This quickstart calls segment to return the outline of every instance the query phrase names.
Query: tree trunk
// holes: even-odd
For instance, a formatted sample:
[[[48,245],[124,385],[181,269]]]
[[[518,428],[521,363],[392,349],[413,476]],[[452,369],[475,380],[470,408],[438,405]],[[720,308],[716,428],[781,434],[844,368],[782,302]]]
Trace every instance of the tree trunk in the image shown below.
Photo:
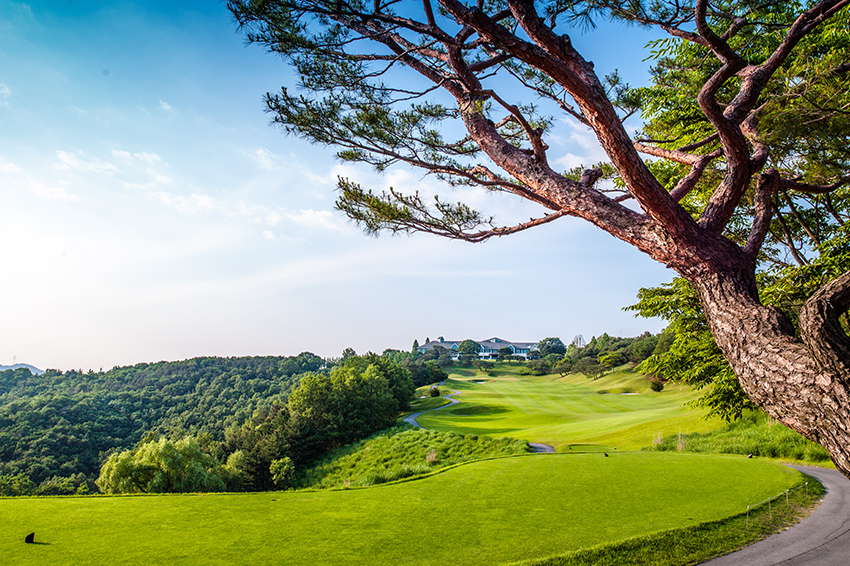
[[[803,308],[816,311],[814,315],[801,316],[801,328],[806,344],[795,337],[794,329],[787,317],[775,308],[761,305],[757,299],[754,275],[743,271],[735,271],[702,273],[688,278],[697,291],[715,339],[749,397],[771,416],[827,449],[835,465],[846,476],[850,478],[850,377],[847,361],[831,342],[849,343],[840,325],[829,324],[840,315],[850,293],[850,273],[843,277],[845,285],[825,299],[820,292]],[[816,307],[837,296],[838,312],[825,313]],[[822,363],[820,357],[827,357],[833,363]],[[816,331],[806,330],[806,324],[816,327]],[[824,352],[818,357],[818,348]]]

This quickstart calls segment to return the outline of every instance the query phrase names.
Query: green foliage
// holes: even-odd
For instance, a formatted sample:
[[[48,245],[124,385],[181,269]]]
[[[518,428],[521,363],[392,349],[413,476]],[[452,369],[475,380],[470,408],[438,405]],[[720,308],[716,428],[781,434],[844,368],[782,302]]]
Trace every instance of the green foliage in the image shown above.
[[[217,441],[223,439],[225,429],[239,426],[257,410],[285,400],[304,372],[321,370],[325,363],[322,358],[306,352],[292,357],[197,358],[176,362],[145,363],[98,372],[48,370],[43,376],[34,376],[26,369],[0,371],[0,475],[27,475],[34,483],[50,482],[49,489],[55,491],[64,478],[76,478],[81,473],[90,481],[96,478],[106,455],[131,448],[148,433],[178,439],[188,435],[211,433]],[[78,490],[83,482],[73,479],[72,483]]]
[[[668,350],[652,355],[638,366],[637,370],[660,380],[681,382],[706,391],[695,401],[695,405],[707,407],[710,415],[716,415],[728,421],[739,418],[745,410],[756,408],[742,390],[738,381],[714,340],[695,291],[684,279],[676,278],[670,283],[658,288],[641,289],[638,294],[639,302],[625,310],[633,310],[646,317],[659,317],[670,322],[666,333],[675,337]]]
[[[615,351],[597,355],[598,364],[607,369],[611,369],[627,362],[628,358],[625,352],[621,351]]]
[[[789,266],[762,274],[759,279],[760,293],[763,302],[778,307],[797,325],[800,309],[807,299],[823,285],[836,277],[850,270],[850,225],[837,229],[834,237],[820,244],[819,254],[807,264],[800,266]],[[843,320],[845,332],[850,329],[846,315]]]
[[[270,466],[270,471],[275,487],[279,489],[285,489],[291,486],[295,473],[295,467],[290,457],[284,457],[279,459],[273,460]]]
[[[431,387],[429,394],[430,397],[440,397],[441,393],[438,387],[434,386],[436,387]]]
[[[593,356],[587,356],[578,359],[574,365],[573,369],[592,379],[597,379],[603,375],[604,369]]]
[[[538,343],[538,349],[542,357],[545,357],[551,354],[566,354],[566,347],[559,337],[550,337],[549,338],[545,338]]]
[[[221,449],[229,465],[242,473],[244,489],[265,490],[292,484],[294,471],[303,470],[328,451],[358,440],[394,424],[399,414],[408,409],[414,390],[409,371],[384,357],[368,354],[364,356],[349,355],[327,374],[305,374],[284,405],[276,405],[267,411],[260,411],[242,427],[230,431]],[[275,473],[284,474],[276,480]]]
[[[36,487],[29,477],[23,474],[19,474],[14,476],[10,475],[0,475],[0,496],[15,496],[34,495]]]
[[[426,473],[462,462],[485,458],[523,454],[532,452],[525,441],[514,439],[449,433],[420,429],[400,429],[396,428],[334,451],[325,456],[316,466],[306,472],[302,486],[317,488],[346,487],[359,487],[384,483]]]
[[[545,375],[551,372],[552,366],[549,361],[542,359],[532,359],[525,363],[518,372],[519,375]]]
[[[829,462],[829,453],[821,446],[803,437],[796,432],[776,421],[760,411],[747,411],[738,421],[727,424],[724,428],[707,433],[697,433],[669,436],[647,449],[663,451],[674,451],[682,449],[692,452],[704,452],[730,454],[737,454],[786,459],[815,463]]]
[[[473,355],[477,356],[481,351],[482,348],[480,344],[472,340],[467,339],[462,341],[458,346],[457,351],[460,354]]]
[[[135,493],[162,493],[217,492],[225,491],[227,474],[213,457],[202,451],[196,438],[188,437],[176,442],[162,438],[157,441],[145,442],[133,450],[113,454],[102,467],[100,475],[96,482],[101,491],[108,494]]]
[[[421,358],[417,359],[409,359],[405,360],[400,363],[401,367],[410,372],[411,380],[416,388],[440,382],[447,379],[448,375],[435,361],[431,360],[426,361]]]

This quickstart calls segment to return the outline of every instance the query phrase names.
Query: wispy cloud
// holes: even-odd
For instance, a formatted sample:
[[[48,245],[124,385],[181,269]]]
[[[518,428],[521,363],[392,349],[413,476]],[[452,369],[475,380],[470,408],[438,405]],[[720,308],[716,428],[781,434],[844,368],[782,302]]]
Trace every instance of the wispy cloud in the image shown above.
[[[223,210],[221,204],[217,200],[210,196],[205,194],[193,193],[187,196],[161,191],[151,194],[155,198],[162,204],[173,208],[180,212],[187,213],[193,213]]]
[[[266,170],[274,170],[283,168],[280,162],[281,157],[277,155],[265,148],[260,148],[250,152],[243,152],[259,165],[260,168]]]
[[[169,168],[168,164],[156,153],[142,152],[133,153],[121,150],[112,150],[112,156],[130,166],[136,166],[141,165],[145,167],[145,173],[151,180],[147,182],[139,182],[136,180],[125,183],[125,188],[138,189],[151,189],[155,188],[159,185],[172,183],[173,179],[169,176],[161,172],[158,168]]]
[[[316,211],[316,210],[307,209],[294,212],[284,212],[283,216],[287,219],[303,227],[318,228],[338,232],[345,231],[347,227],[344,221],[332,212],[327,210]]]
[[[11,92],[10,88],[4,83],[0,83],[0,96],[5,97],[10,97],[12,93]]]
[[[119,169],[111,163],[97,159],[90,161],[84,160],[69,152],[60,150],[56,152],[59,163],[55,165],[55,168],[62,170],[72,169],[73,170],[86,173],[92,172],[110,175],[119,172]]]
[[[34,193],[40,197],[52,200],[57,200],[67,202],[77,202],[80,200],[78,196],[70,193],[63,187],[52,185],[50,186],[35,182],[31,182],[30,186]]]
[[[582,165],[587,166],[608,159],[598,140],[591,130],[574,119],[570,118],[565,118],[560,121],[565,124],[568,129],[565,136],[554,137],[559,145],[571,146],[574,151],[567,151],[564,155],[552,161],[565,169],[570,169]]]
[[[160,107],[162,110],[171,111],[173,110],[173,107],[172,107],[166,102],[160,99],[159,102]]]
[[[6,162],[3,158],[0,158],[0,171],[7,173],[20,173],[21,169],[15,164],[10,162]]]
[[[132,153],[121,150],[112,150],[111,154],[115,157],[129,162],[136,161],[141,161],[150,165],[163,163],[162,159],[158,154],[145,152]]]

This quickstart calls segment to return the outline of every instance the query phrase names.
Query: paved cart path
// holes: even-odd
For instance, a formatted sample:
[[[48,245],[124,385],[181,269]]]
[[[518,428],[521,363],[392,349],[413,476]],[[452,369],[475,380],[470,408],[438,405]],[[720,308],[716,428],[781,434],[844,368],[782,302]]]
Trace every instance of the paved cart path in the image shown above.
[[[811,515],[796,525],[786,530],[736,552],[705,562],[704,566],[845,566],[850,565],[850,481],[836,470],[799,466],[791,466],[823,482],[827,492],[821,504]]]
[[[450,401],[449,403],[433,409],[428,409],[427,411],[423,411],[415,413],[413,413],[404,419],[404,421],[414,426],[419,428],[423,428],[416,420],[419,416],[425,412],[427,412],[444,409],[460,402],[459,400],[453,399],[454,395],[460,394],[460,392],[455,390],[448,390],[453,393],[443,396]]]

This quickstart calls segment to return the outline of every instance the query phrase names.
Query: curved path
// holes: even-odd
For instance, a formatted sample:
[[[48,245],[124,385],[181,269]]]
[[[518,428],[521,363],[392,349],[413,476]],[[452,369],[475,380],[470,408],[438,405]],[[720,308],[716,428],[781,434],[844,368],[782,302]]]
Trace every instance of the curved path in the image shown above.
[[[810,516],[791,528],[733,553],[705,562],[704,566],[845,566],[850,565],[850,481],[836,470],[798,466],[791,466],[823,482],[827,492],[822,502]]]
[[[451,398],[455,395],[460,394],[460,392],[455,390],[448,390],[453,393],[444,396],[444,398],[448,399],[449,403],[433,409],[429,409],[425,411],[414,413],[403,419],[405,423],[406,422],[414,426],[419,428],[423,428],[416,420],[419,416],[425,412],[427,412],[444,409],[460,402],[461,401]]]
[[[418,428],[423,428],[416,420],[422,413],[443,409],[451,406],[460,402],[459,400],[452,398],[461,392],[455,390],[450,390],[451,394],[443,396],[450,401],[445,405],[424,411],[413,413],[402,420]],[[555,447],[545,444],[528,442],[529,446],[533,449],[534,453],[555,453]]]

